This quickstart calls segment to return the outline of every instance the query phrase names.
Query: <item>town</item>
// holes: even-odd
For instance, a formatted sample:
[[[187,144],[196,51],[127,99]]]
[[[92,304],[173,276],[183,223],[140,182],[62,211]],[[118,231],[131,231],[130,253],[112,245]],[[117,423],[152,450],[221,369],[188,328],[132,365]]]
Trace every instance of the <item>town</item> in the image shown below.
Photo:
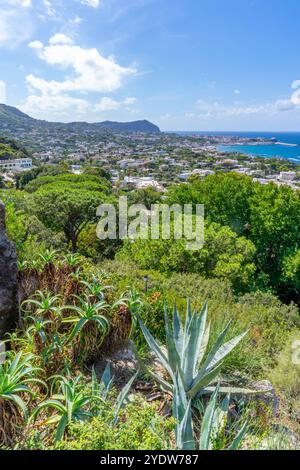
[[[209,175],[219,172],[234,172],[249,176],[254,180],[262,184],[274,183],[278,185],[286,185],[295,189],[299,187],[300,181],[300,171],[297,164],[285,159],[276,158],[268,159],[261,157],[252,157],[238,153],[226,152],[218,150],[219,146],[231,145],[237,142],[242,143],[243,139],[225,136],[185,136],[174,133],[154,133],[136,132],[132,133],[100,131],[92,131],[84,134],[81,130],[66,131],[62,130],[58,133],[40,132],[28,133],[18,132],[18,141],[22,146],[23,142],[29,150],[28,158],[0,160],[0,171],[4,181],[12,182],[15,174],[43,164],[54,166],[66,164],[74,174],[80,174],[87,166],[98,167],[111,175],[111,181],[115,187],[126,190],[152,187],[156,190],[162,192],[172,183],[180,183],[195,177],[203,178]],[[255,139],[249,144],[258,145],[264,141],[260,139]]]

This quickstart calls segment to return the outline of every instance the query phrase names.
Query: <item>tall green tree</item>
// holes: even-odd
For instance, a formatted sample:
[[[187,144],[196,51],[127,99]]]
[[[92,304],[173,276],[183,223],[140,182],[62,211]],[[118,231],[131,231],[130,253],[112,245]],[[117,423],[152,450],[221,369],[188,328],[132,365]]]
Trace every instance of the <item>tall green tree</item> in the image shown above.
[[[62,231],[71,247],[74,252],[77,250],[77,243],[79,235],[90,222],[96,221],[96,212],[97,208],[101,203],[105,202],[107,198],[105,194],[98,191],[91,191],[84,189],[69,189],[66,184],[66,187],[44,187],[38,191],[33,196],[33,208],[35,213],[45,226],[55,231]]]

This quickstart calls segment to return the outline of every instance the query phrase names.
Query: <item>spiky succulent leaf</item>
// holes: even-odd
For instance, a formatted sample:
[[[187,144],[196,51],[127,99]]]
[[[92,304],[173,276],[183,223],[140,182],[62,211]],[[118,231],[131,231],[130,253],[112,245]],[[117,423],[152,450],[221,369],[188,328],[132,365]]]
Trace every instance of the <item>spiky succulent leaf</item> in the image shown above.
[[[212,441],[211,439],[213,427],[213,423],[216,406],[217,398],[219,391],[219,384],[215,389],[215,390],[208,405],[204,414],[201,429],[199,448],[201,450],[210,450],[212,447]]]

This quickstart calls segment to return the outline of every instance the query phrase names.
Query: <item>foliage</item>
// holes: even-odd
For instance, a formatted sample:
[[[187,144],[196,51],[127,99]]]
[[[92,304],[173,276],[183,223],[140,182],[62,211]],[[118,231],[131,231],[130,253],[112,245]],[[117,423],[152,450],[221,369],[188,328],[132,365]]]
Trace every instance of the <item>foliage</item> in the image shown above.
[[[34,204],[33,209],[38,218],[43,222],[45,226],[55,231],[64,232],[67,242],[70,243],[73,251],[77,251],[77,241],[79,235],[89,222],[96,219],[96,210],[99,205],[104,202],[105,198],[104,194],[98,191],[91,191],[83,189],[69,189],[64,186],[60,187],[56,186],[49,189],[42,188],[34,194],[33,200]]]
[[[174,388],[178,382],[182,382],[182,386],[185,393],[190,399],[194,399],[196,396],[211,393],[211,386],[220,375],[223,360],[237,345],[244,338],[245,333],[238,336],[225,343],[224,341],[230,326],[230,322],[220,334],[210,350],[207,353],[210,331],[210,324],[207,324],[207,305],[206,303],[199,314],[196,310],[192,312],[190,304],[188,301],[185,325],[183,325],[177,311],[177,307],[174,307],[173,318],[173,327],[171,327],[168,316],[167,306],[165,309],[165,314],[166,354],[140,319],[140,324],[142,331],[149,346],[160,362],[174,384],[172,385],[157,374],[152,371],[150,371],[155,380],[159,382],[164,389],[174,392]],[[222,391],[226,391],[223,386]],[[187,406],[183,406],[184,411]]]
[[[56,447],[60,450],[148,450],[161,450],[172,449],[171,437],[174,426],[174,421],[160,416],[154,406],[149,404],[141,397],[135,397],[134,401],[127,406],[122,413],[119,421],[113,427],[111,424],[114,415],[113,410],[113,406],[108,406],[104,412],[87,423],[80,423],[71,425],[69,429],[69,438]]]
[[[204,277],[214,277],[222,279],[227,279],[231,282],[235,289],[239,291],[248,289],[253,281],[255,270],[255,265],[253,261],[255,250],[254,245],[243,237],[238,237],[229,227],[225,227],[212,223],[205,229],[205,242],[204,246],[201,250],[193,251],[188,249],[186,245],[186,240],[176,240],[172,239],[168,240],[138,240],[125,242],[124,246],[117,256],[119,260],[130,259],[137,263],[140,268],[153,269],[168,273],[175,272],[188,272],[197,273]]]
[[[297,252],[299,245],[300,209],[300,192],[285,186],[277,186],[273,184],[263,185],[252,182],[251,178],[233,173],[220,173],[206,177],[203,181],[199,178],[188,183],[177,186],[171,187],[168,193],[168,203],[183,203],[204,204],[207,223],[215,222],[223,225],[227,225],[239,235],[245,236],[255,247],[255,255],[254,259],[257,273],[256,280],[258,288],[272,287],[284,300],[297,298],[298,281],[297,270]]]
[[[27,418],[28,410],[24,396],[31,397],[35,394],[28,384],[40,384],[44,385],[43,382],[36,377],[39,369],[32,365],[33,356],[29,354],[24,354],[20,351],[17,355],[12,355],[2,364],[0,364],[0,445],[10,445],[16,435],[18,426]]]
[[[94,401],[102,399],[98,396],[88,395],[81,390],[79,382],[81,378],[80,376],[75,379],[68,379],[65,377],[59,376],[54,378],[58,383],[58,393],[53,394],[51,398],[40,403],[34,410],[30,419],[34,419],[44,410],[54,409],[56,413],[45,420],[43,424],[48,425],[57,424],[55,436],[55,441],[60,441],[63,437],[67,428],[72,421],[82,421],[90,418],[93,415],[85,407],[89,405]]]

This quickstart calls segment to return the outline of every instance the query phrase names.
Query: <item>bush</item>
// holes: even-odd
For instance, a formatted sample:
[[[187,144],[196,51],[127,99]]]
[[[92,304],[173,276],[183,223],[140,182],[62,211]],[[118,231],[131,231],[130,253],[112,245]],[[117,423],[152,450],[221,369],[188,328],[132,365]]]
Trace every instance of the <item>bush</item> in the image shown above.
[[[299,350],[300,332],[297,330],[293,330],[286,338],[286,342],[285,346],[278,356],[277,359],[277,365],[269,371],[269,377],[274,387],[289,397],[299,397],[300,391],[300,363],[297,364],[293,359],[294,358],[299,361],[299,354],[297,355],[296,343],[298,340],[298,352]]]
[[[56,447],[60,450],[166,450],[171,448],[171,440],[174,423],[172,419],[166,419],[156,413],[155,406],[147,404],[142,398],[138,397],[132,403],[128,405],[115,426],[111,425],[113,414],[110,409],[93,419],[88,423],[83,423],[71,425],[68,439]]]

